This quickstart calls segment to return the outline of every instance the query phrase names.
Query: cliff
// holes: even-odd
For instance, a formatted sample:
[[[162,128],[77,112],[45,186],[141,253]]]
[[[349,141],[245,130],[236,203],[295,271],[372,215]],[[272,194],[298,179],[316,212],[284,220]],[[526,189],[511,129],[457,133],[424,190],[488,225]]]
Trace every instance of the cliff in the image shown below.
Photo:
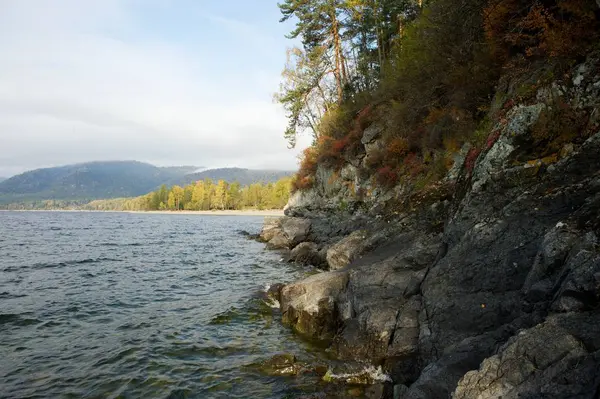
[[[362,132],[361,149],[337,171],[319,164],[312,188],[296,191],[286,208],[286,218],[269,222],[261,235],[271,248],[289,248],[291,260],[319,266],[327,271],[279,288],[283,321],[303,335],[326,342],[339,359],[366,361],[382,368],[392,379],[376,397],[413,398],[538,398],[594,398],[600,395],[600,213],[600,58],[593,54],[564,75],[537,86],[526,98],[518,94],[518,82],[507,78],[500,81],[480,146],[464,145],[454,157],[454,164],[444,178],[419,189],[401,184],[382,189],[363,166],[376,149],[384,145],[379,136],[383,120],[376,120]]]

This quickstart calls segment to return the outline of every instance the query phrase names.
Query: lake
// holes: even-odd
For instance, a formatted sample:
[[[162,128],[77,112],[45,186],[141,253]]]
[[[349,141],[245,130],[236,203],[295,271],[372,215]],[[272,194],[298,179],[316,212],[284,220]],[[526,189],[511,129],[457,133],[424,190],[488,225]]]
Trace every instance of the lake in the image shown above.
[[[247,239],[240,230],[257,233],[262,225],[263,217],[70,212],[0,212],[0,396],[11,398],[289,398],[321,390],[320,376],[308,373],[297,376],[274,376],[264,372],[259,365],[279,352],[294,353],[303,363],[319,362],[324,353],[300,339],[280,323],[280,314],[265,300],[264,289],[271,283],[291,281],[306,275],[308,269],[282,262],[278,253],[265,251],[263,244]]]

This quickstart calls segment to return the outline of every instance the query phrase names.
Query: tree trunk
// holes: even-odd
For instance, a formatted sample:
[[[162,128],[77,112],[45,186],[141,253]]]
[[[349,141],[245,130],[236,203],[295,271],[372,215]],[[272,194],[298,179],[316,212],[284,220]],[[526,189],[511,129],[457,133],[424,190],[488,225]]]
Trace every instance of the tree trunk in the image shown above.
[[[334,48],[335,56],[335,64],[334,73],[337,85],[338,97],[338,103],[341,103],[343,99],[343,79],[342,74],[344,73],[342,63],[339,33],[339,29],[338,22],[337,18],[335,14],[335,9],[333,9],[331,14],[332,22],[332,31]]]

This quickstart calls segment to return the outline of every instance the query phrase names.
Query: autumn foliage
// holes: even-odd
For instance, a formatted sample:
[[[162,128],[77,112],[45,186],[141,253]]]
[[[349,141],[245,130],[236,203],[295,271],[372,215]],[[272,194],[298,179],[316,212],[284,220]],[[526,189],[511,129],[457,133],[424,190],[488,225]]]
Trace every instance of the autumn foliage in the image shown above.
[[[484,11],[486,37],[497,57],[506,61],[518,54],[523,54],[526,58],[555,57],[570,57],[582,55],[590,45],[598,41],[598,6],[594,0],[554,0],[550,1],[514,0],[491,0]]]
[[[377,88],[348,98],[327,111],[320,122],[316,142],[304,155],[294,186],[298,190],[310,186],[318,164],[337,170],[366,151],[361,141],[364,130],[375,121],[383,126],[378,148],[371,148],[362,165],[378,185],[389,187],[399,184],[432,181],[441,176],[452,166],[455,153],[466,143],[472,143],[472,148],[466,156],[464,167],[471,172],[481,151],[488,151],[500,137],[501,129],[489,130],[494,124],[506,121],[506,115],[515,105],[532,97],[543,82],[536,78],[522,85],[521,92],[493,100],[493,95],[503,74],[512,79],[542,66],[549,80],[561,75],[592,48],[600,48],[600,9],[594,0],[438,0],[428,3],[425,9],[403,32],[389,52],[387,62],[382,66]],[[588,117],[557,104],[553,116],[545,111],[532,132],[532,139],[553,153],[575,136],[574,130],[580,129]],[[558,119],[565,121],[566,125],[552,123]]]

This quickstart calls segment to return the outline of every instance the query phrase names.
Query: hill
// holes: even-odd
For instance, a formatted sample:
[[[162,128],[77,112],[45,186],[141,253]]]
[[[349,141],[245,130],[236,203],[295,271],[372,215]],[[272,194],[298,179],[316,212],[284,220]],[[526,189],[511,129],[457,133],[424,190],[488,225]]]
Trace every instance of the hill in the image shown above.
[[[258,170],[239,168],[215,168],[196,173],[188,174],[179,180],[178,184],[185,185],[199,180],[210,179],[214,181],[223,180],[229,182],[237,181],[240,185],[244,186],[256,183],[273,183],[284,177],[290,176],[294,173],[290,171],[272,170]]]
[[[150,164],[134,161],[109,161],[107,162],[93,162],[32,170],[12,177],[0,182],[0,203],[4,203],[48,199],[62,200],[63,199],[74,200],[125,197],[137,196],[153,190],[161,184],[178,179],[199,168],[195,166],[169,167],[157,167]]]

